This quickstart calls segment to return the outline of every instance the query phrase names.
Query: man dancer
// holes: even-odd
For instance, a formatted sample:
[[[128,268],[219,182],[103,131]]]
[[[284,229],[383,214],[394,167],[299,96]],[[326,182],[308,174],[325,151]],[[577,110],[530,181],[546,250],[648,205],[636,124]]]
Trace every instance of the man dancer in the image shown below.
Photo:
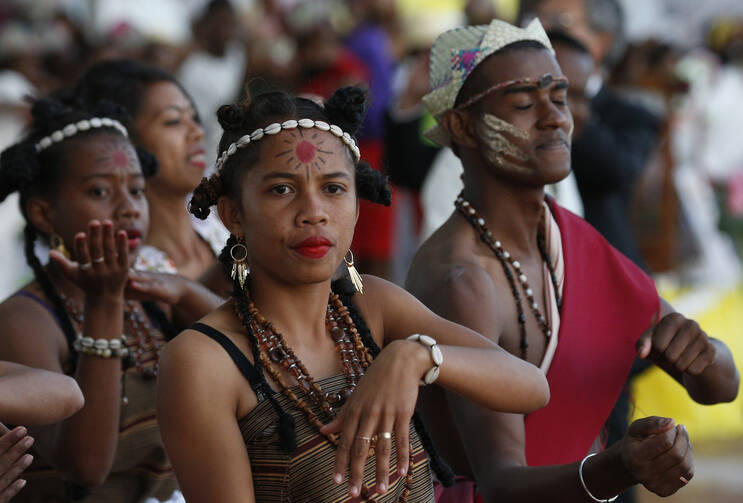
[[[684,385],[693,399],[704,404],[732,400],[736,396],[739,378],[728,349],[660,300],[651,279],[610,245],[589,225],[544,197],[543,185],[557,182],[569,174],[572,118],[567,107],[567,83],[554,57],[550,42],[537,20],[524,30],[496,20],[489,25],[461,28],[444,33],[436,40],[431,53],[431,91],[423,101],[438,122],[429,137],[453,149],[464,165],[464,189],[449,220],[423,244],[409,272],[407,288],[437,313],[489,336],[507,350],[545,369],[551,388],[551,404],[527,417],[491,412],[434,388],[426,391],[421,408],[442,454],[450,460],[457,474],[474,476],[485,501],[606,501],[637,482],[663,496],[673,494],[693,477],[693,464],[687,431],[671,419],[652,417],[635,421],[624,439],[601,453],[594,443],[620,391],[636,355],[653,361]]]

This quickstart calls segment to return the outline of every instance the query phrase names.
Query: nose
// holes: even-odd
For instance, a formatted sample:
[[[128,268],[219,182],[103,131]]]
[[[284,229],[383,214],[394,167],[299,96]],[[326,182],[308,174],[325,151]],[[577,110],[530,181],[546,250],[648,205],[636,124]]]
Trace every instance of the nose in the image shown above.
[[[324,203],[320,194],[315,194],[314,191],[308,191],[301,197],[296,199],[299,206],[297,214],[297,224],[301,226],[326,224],[328,221],[328,213]]]
[[[540,108],[540,119],[537,126],[542,129],[562,129],[568,133],[572,130],[573,121],[571,113],[567,105],[563,106],[559,106],[546,97]]]
[[[146,207],[147,202],[144,197],[138,199],[127,190],[125,190],[118,207],[118,218],[125,220],[136,220],[140,218]]]
[[[197,141],[201,141],[204,137],[204,131],[202,125],[196,118],[192,117],[188,119],[190,123],[189,134],[189,140],[196,142]]]

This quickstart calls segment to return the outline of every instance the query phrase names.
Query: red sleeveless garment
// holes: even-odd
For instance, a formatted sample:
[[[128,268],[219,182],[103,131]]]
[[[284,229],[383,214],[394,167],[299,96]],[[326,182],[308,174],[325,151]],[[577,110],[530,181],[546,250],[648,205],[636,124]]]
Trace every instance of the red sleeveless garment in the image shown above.
[[[653,280],[613,247],[587,222],[550,201],[554,216],[561,232],[565,264],[565,279],[558,347],[547,374],[551,395],[550,403],[546,407],[525,417],[526,460],[529,466],[564,464],[575,462],[585,456],[602,428],[626,380],[636,354],[635,343],[659,311],[659,299]]]

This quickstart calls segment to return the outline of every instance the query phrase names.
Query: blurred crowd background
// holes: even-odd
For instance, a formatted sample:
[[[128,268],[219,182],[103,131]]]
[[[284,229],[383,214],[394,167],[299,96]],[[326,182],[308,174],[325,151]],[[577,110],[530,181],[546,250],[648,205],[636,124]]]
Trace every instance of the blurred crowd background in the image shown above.
[[[433,122],[421,107],[421,99],[428,89],[428,52],[437,34],[462,24],[484,24],[495,18],[522,23],[538,15],[549,32],[563,37],[561,45],[587,54],[582,85],[570,95],[578,129],[574,137],[574,168],[578,190],[557,192],[558,201],[581,213],[623,251],[653,274],[661,291],[683,314],[700,320],[709,334],[722,338],[733,349],[739,368],[743,366],[741,254],[743,250],[743,3],[739,0],[468,0],[4,0],[0,5],[0,150],[19,138],[28,119],[28,98],[72,85],[90,63],[113,58],[134,58],[174,73],[193,97],[205,128],[208,164],[216,159],[220,130],[214,113],[219,106],[267,89],[280,88],[324,97],[340,85],[364,83],[372,103],[359,140],[363,156],[394,181],[393,204],[386,209],[363,206],[353,248],[361,270],[401,283],[416,247],[451,211],[459,171],[455,157],[424,139],[421,133]],[[743,501],[743,401],[712,407],[692,406],[677,384],[652,370],[636,378],[632,398],[638,415],[664,414],[686,424],[700,452],[698,493],[691,487],[673,501],[733,501]],[[15,198],[0,205],[0,296],[4,298],[32,276],[22,256],[22,222]],[[615,140],[608,149],[600,140],[602,127],[614,128]]]

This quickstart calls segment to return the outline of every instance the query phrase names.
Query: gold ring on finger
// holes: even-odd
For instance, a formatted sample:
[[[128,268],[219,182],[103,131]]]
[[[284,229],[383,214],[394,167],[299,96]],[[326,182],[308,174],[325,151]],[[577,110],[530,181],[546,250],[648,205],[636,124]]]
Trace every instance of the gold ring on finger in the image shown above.
[[[105,261],[104,257],[99,257],[91,260],[92,263],[101,263]]]
[[[92,265],[89,261],[88,263],[80,264],[80,269],[86,271],[91,269],[92,267]]]
[[[379,437],[385,440],[390,440],[392,437],[392,433],[390,432],[381,432],[377,435],[379,435]]]
[[[355,437],[358,438],[366,442],[370,442],[371,441],[371,437],[368,436],[358,435]]]

